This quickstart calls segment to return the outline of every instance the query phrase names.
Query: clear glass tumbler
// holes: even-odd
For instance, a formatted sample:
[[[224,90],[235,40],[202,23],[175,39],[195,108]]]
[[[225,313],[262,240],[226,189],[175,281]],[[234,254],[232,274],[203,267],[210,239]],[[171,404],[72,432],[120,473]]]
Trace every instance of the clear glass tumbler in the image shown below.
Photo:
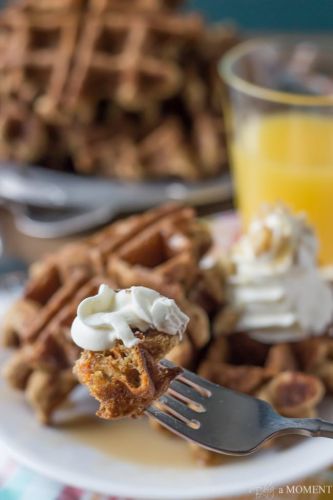
[[[237,203],[245,226],[262,203],[284,202],[294,210],[306,212],[318,235],[320,243],[320,260],[322,264],[333,263],[333,52],[333,37],[316,37],[306,40],[291,36],[271,39],[254,40],[243,43],[230,51],[221,62],[221,72],[226,85],[225,107]]]

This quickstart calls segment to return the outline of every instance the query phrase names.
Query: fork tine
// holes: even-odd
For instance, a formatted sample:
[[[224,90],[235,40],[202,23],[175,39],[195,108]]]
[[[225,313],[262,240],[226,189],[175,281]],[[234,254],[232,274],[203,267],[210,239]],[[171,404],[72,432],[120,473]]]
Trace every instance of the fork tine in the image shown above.
[[[183,380],[186,382],[190,382],[198,386],[206,392],[205,396],[210,398],[212,394],[212,390],[214,390],[215,386],[214,384],[194,373],[188,370],[184,369],[181,375],[179,376],[179,380]]]
[[[181,382],[180,380],[175,380],[170,384],[170,389],[181,396],[185,397],[188,400],[201,405],[204,407],[207,402],[207,398],[206,398],[199,394],[197,390],[190,386]]]
[[[179,414],[179,417],[182,421],[182,416],[186,420],[192,421],[199,414],[185,404],[168,394],[164,394],[158,401],[167,407],[167,409],[170,409],[178,414]]]
[[[164,412],[160,409],[155,406],[150,406],[146,411],[147,415],[153,417],[161,423],[165,427],[184,438],[185,438],[191,441],[197,441],[198,435],[197,436],[198,430],[190,427],[186,423],[179,420],[175,417]]]
[[[179,420],[175,417],[171,415],[166,413],[159,408],[155,406],[149,406],[151,407],[147,408],[145,413],[155,418],[163,425],[171,429],[179,432],[183,432],[187,425],[183,422]]]
[[[167,368],[174,368],[176,365],[167,359],[162,359],[161,361],[160,359],[160,364]]]
[[[184,380],[184,383],[189,382],[198,386],[208,392],[206,397],[210,397],[212,391],[215,387],[215,385],[203,378],[186,369],[182,368],[182,374],[178,376],[178,380]],[[168,368],[173,368],[177,366],[168,360],[164,359],[159,363]]]

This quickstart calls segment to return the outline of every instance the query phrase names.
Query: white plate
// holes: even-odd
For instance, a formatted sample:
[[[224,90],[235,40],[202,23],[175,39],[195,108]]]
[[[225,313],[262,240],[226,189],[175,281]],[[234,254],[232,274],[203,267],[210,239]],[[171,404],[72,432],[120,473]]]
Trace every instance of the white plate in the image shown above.
[[[1,380],[0,385],[1,410],[0,415],[0,440],[8,449],[17,461],[49,477],[67,484],[102,493],[142,499],[185,500],[207,499],[255,492],[257,488],[287,484],[333,464],[333,442],[328,439],[318,438],[306,439],[285,449],[267,450],[248,458],[235,459],[221,466],[209,468],[178,468],[140,465],[108,456],[82,443],[76,438],[58,428],[40,427],[28,406],[23,402],[22,395],[11,390]],[[71,418],[75,414],[85,414],[92,411],[91,401],[81,389],[73,395],[74,404],[61,411],[59,415],[59,422]],[[333,403],[326,403],[325,416],[333,416]],[[109,445],[112,451],[112,439]]]

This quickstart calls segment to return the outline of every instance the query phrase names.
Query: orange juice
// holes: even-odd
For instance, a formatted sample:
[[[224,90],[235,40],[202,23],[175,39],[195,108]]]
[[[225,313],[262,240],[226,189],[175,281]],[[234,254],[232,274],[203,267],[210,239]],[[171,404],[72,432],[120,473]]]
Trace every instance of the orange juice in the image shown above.
[[[232,145],[232,151],[239,208],[246,225],[262,203],[281,201],[297,211],[304,211],[316,229],[320,244],[320,259],[322,264],[333,263],[333,118],[324,115],[296,112],[285,112],[257,118],[253,117],[237,131],[237,136]]]

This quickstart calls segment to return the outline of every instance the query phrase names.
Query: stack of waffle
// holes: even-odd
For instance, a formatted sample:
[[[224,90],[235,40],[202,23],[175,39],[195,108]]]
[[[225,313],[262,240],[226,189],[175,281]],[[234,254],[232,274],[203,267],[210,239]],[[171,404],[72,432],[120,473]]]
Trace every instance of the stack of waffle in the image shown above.
[[[80,173],[95,174],[134,180],[147,178],[178,177],[189,181],[216,175],[225,167],[226,158],[223,119],[221,112],[221,86],[217,72],[217,61],[236,41],[233,31],[223,26],[208,30],[197,14],[180,14],[175,11],[176,0],[43,0],[26,0],[2,12],[0,23],[0,158],[23,163],[35,163],[72,169]]]
[[[15,352],[5,367],[5,375],[11,386],[24,391],[27,399],[42,422],[49,422],[55,409],[66,399],[77,383],[72,371],[74,362],[79,356],[79,350],[73,343],[70,336],[70,326],[76,314],[77,306],[83,299],[96,293],[100,284],[105,283],[115,288],[127,288],[135,284],[150,287],[171,298],[175,299],[179,306],[190,318],[187,337],[170,352],[171,359],[179,365],[194,367],[199,351],[210,341],[209,317],[213,315],[224,300],[221,279],[216,269],[203,270],[200,263],[210,246],[210,238],[205,227],[195,219],[192,209],[171,205],[113,224],[101,232],[82,242],[65,247],[56,254],[49,256],[32,267],[30,279],[22,297],[8,313],[3,330],[4,344],[15,348]]]

